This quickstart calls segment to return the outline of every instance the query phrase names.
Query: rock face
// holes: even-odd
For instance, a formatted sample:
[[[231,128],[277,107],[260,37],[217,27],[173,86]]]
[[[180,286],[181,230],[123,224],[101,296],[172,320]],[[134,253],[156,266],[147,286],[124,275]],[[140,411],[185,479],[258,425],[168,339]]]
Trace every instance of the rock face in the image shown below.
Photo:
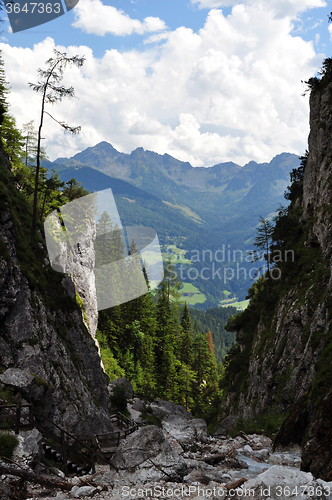
[[[330,445],[332,438],[332,391],[324,399],[320,411],[312,425],[312,432],[311,439],[307,443],[304,449],[302,460],[302,469],[306,471],[311,471],[316,476],[324,477],[328,481],[332,481],[332,450]]]
[[[50,419],[76,434],[90,432],[100,432],[112,429],[108,412],[109,406],[109,395],[107,389],[108,379],[101,367],[97,348],[87,326],[95,328],[94,312],[90,314],[86,323],[75,298],[75,288],[70,278],[54,271],[50,268],[45,249],[42,243],[38,243],[34,254],[23,240],[23,233],[21,220],[22,212],[30,210],[21,196],[16,191],[10,173],[2,162],[0,166],[1,179],[12,196],[1,200],[0,214],[0,361],[2,376],[2,383],[8,383],[19,391],[43,413]],[[77,283],[82,300],[89,300],[92,288],[88,278],[85,293],[84,282],[84,271]],[[71,272],[77,276],[79,267],[73,254]],[[89,262],[89,248],[86,253]],[[19,204],[20,212],[15,208]]]
[[[84,230],[80,229],[80,240],[79,244],[71,246],[69,252],[67,245],[60,242],[59,246],[61,250],[56,259],[56,266],[69,277],[64,277],[63,285],[67,293],[74,298],[78,293],[83,313],[83,321],[94,339],[98,322],[97,296],[96,292],[94,271],[95,263],[94,241],[96,237],[96,226],[94,218],[84,220]],[[60,226],[60,220],[56,223]],[[74,282],[75,288],[71,287]]]
[[[330,203],[332,192],[331,172],[332,168],[332,89],[331,66],[320,81],[313,86],[310,99],[310,122],[309,153],[305,163],[302,194],[293,199],[289,220],[299,239],[303,237],[303,247],[297,250],[296,259],[286,268],[286,274],[282,276],[282,285],[274,293],[269,306],[255,318],[250,312],[246,313],[246,324],[252,322],[251,331],[242,323],[237,332],[237,339],[242,353],[246,353],[247,368],[237,386],[232,382],[223,404],[228,410],[245,418],[250,418],[271,411],[288,417],[283,426],[277,440],[280,445],[297,444],[304,446],[303,469],[325,480],[332,480],[332,457],[326,443],[331,439],[331,413],[324,410],[324,396],[326,407],[330,407],[331,353],[332,342],[330,326],[332,310],[331,292],[332,288],[331,266],[332,248],[332,221]]]
[[[207,427],[206,422],[202,419],[193,419],[191,413],[186,410],[183,406],[170,402],[156,399],[150,406],[153,412],[162,422],[163,429],[180,443],[190,443],[194,441],[206,441],[207,437]]]
[[[151,480],[156,481],[165,476],[176,478],[178,479],[184,476],[187,471],[187,467],[184,461],[172,448],[161,429],[155,426],[145,426],[129,436],[121,443],[114,456],[111,462],[113,466],[124,473],[129,483],[135,482],[139,480]]]

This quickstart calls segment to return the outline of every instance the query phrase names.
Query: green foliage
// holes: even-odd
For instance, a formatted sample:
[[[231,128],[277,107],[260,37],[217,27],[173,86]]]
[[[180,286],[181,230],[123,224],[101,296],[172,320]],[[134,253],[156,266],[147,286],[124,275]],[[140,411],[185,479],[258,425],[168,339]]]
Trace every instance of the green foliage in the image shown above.
[[[19,441],[17,437],[11,434],[5,433],[1,432],[3,433],[0,433],[0,456],[5,458],[10,459],[12,458],[15,447],[19,444]]]
[[[265,414],[256,416],[256,417],[248,419],[239,418],[233,430],[232,431],[231,436],[234,437],[242,431],[246,434],[263,434],[273,439],[275,438],[282,424],[286,417],[287,413],[267,413]]]
[[[50,386],[44,379],[34,374],[32,374],[35,380],[37,386],[41,387],[45,387],[43,388],[48,389]]]
[[[1,400],[6,402],[6,404],[16,404],[17,402],[17,396],[15,393],[15,392],[14,388],[6,387],[4,388],[0,388],[0,398]],[[1,367],[1,373],[5,371],[6,369],[5,367]]]
[[[111,381],[115,380],[115,379],[124,377],[125,373],[123,369],[119,366],[117,361],[114,357],[110,348],[108,344],[106,336],[97,329],[96,336],[100,349],[101,358],[103,363],[104,369]]]
[[[151,406],[147,406],[143,412],[141,414],[142,419],[146,422],[147,425],[155,425],[161,428],[162,428],[162,424],[161,419],[154,414],[152,409]]]
[[[7,114],[3,118],[1,126],[1,137],[4,149],[7,154],[12,165],[17,167],[20,163],[20,161],[24,144],[23,138],[21,134],[16,125],[16,122],[14,118]]]
[[[300,157],[300,161],[301,161],[300,165],[297,169],[293,169],[291,173],[290,172],[290,177],[291,185],[287,187],[287,190],[284,195],[285,199],[290,201],[294,200],[299,197],[302,193],[304,172],[308,159],[309,152],[307,150],[304,155]]]
[[[206,332],[211,331],[215,348],[214,350],[217,363],[221,363],[234,342],[235,340],[235,330],[226,330],[225,326],[231,316],[237,313],[235,307],[219,307],[217,308],[213,308],[202,311],[191,308],[190,313],[193,322],[196,320],[198,324],[198,330]]]
[[[324,91],[330,82],[332,77],[332,58],[326,58],[323,62],[319,73],[320,73],[321,78],[316,77],[312,77],[308,79],[308,80],[304,82],[307,86],[305,93],[309,92],[312,93],[318,92],[320,93]]]
[[[100,312],[97,336],[100,345],[103,362],[112,357],[122,371],[121,375],[129,378],[135,390],[144,395],[151,400],[157,397],[170,400],[183,405],[197,416],[214,419],[220,398],[219,381],[219,372],[215,358],[213,341],[211,333],[199,332],[196,326],[192,326],[190,311],[186,304],[182,308],[174,302],[173,285],[168,277],[160,286],[154,302],[150,292],[134,300]]]
[[[34,126],[34,122],[33,120],[23,125],[21,133],[24,143],[22,158],[23,163],[27,167],[35,166],[38,149],[37,144],[37,132]],[[40,159],[47,159],[46,150],[42,146],[40,149]]]
[[[114,405],[120,412],[122,411],[126,411],[127,409],[127,403],[126,390],[124,386],[119,385],[115,385],[113,389],[113,393],[110,397],[112,405]]]

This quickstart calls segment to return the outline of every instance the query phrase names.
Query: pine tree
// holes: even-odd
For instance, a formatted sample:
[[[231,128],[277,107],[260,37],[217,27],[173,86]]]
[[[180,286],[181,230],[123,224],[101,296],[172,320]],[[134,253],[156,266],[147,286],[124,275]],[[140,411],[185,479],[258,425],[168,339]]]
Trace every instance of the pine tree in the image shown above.
[[[255,260],[257,261],[262,257],[264,258],[267,264],[267,275],[269,276],[270,267],[271,261],[271,254],[272,236],[274,227],[272,223],[266,219],[260,216],[260,225],[257,229],[257,233],[254,242],[255,246],[262,252],[261,255],[257,256]]]
[[[167,292],[168,301],[172,301],[175,304],[177,304],[182,294],[179,290],[180,290],[182,286],[182,282],[179,280],[179,276],[174,265],[169,258],[165,263],[164,270],[164,275],[163,282],[165,283]]]
[[[63,190],[63,196],[67,203],[68,202],[69,202],[79,198],[85,196],[91,192],[89,191],[84,189],[80,182],[78,182],[75,178],[71,178],[66,184],[64,189]]]
[[[138,390],[144,394],[148,398],[153,399],[155,395],[156,385],[157,384],[156,377],[156,370],[154,348],[154,340],[152,334],[145,334],[142,344],[140,348],[140,354],[139,358],[141,363],[143,375],[142,379],[140,383],[138,383]]]
[[[169,398],[172,400],[177,397],[176,368],[176,359],[174,351],[175,331],[175,318],[171,307],[167,282],[163,281],[160,286],[158,292],[158,298],[156,308],[156,318],[157,322],[156,335],[156,362],[158,369],[158,393],[160,397]]]
[[[98,220],[96,227],[96,238],[94,244],[96,257],[95,268],[95,273],[97,293],[97,301],[102,304],[108,301],[112,306],[119,305],[126,302],[126,290],[125,286],[127,277],[127,269],[124,260],[124,245],[121,236],[121,232],[117,225],[114,225],[108,212],[104,211]]]
[[[36,168],[32,223],[31,232],[31,237],[34,241],[35,235],[37,212],[38,189],[41,152],[41,135],[45,113],[49,116],[61,126],[66,131],[70,133],[75,134],[80,131],[80,127],[72,127],[65,123],[54,118],[44,107],[48,104],[54,104],[66,97],[70,98],[74,96],[74,87],[65,88],[61,83],[65,69],[68,65],[80,67],[83,65],[85,59],[77,56],[71,57],[67,57],[66,53],[62,53],[54,49],[54,56],[50,58],[46,61],[46,70],[39,69],[38,72],[42,80],[37,83],[29,83],[30,87],[36,92],[42,94],[41,112],[38,130]]]
[[[24,141],[22,136],[16,125],[16,122],[14,118],[7,114],[4,114],[2,118],[1,131],[1,136],[4,149],[8,156],[11,163],[13,169],[18,168],[21,163],[21,159],[23,152]]]
[[[193,389],[193,396],[195,403],[195,410],[198,414],[203,415],[205,414],[207,409],[206,406],[207,401],[206,396],[208,387],[208,383],[212,370],[212,363],[211,354],[208,341],[205,333],[203,331],[194,337],[193,346],[193,363],[192,368],[196,374],[196,380]]]
[[[43,198],[42,205],[40,213],[40,220],[43,221],[44,219],[44,215],[46,216],[48,212],[60,206],[63,202],[63,197],[61,200],[59,189],[64,187],[64,182],[61,181],[57,172],[53,168],[51,177],[47,178],[40,188],[40,192],[43,193]]]
[[[196,377],[195,373],[189,366],[183,363],[178,362],[177,375],[177,380],[179,393],[178,395],[177,402],[185,407],[189,411],[196,406],[193,397],[193,388],[195,383]]]
[[[37,148],[37,132],[34,127],[34,122],[33,120],[23,125],[22,130],[22,135],[24,142],[23,156],[22,157],[26,167],[32,165],[36,166]],[[43,147],[41,147],[40,154],[40,159],[47,159],[46,149]]]
[[[180,321],[181,327],[181,333],[179,341],[178,356],[179,360],[183,363],[190,367],[192,363],[192,333],[191,320],[190,316],[189,309],[186,302],[185,303]]]
[[[7,96],[9,93],[9,85],[6,79],[2,54],[2,52],[0,49],[0,127],[2,123],[4,116],[8,111],[9,105],[8,107]]]

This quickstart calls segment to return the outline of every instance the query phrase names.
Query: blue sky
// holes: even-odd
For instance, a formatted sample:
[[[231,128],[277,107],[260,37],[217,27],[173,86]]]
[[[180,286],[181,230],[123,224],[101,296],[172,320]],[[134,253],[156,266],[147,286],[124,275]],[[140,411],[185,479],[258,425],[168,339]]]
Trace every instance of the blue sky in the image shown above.
[[[86,56],[86,62],[80,70],[67,70],[63,84],[75,86],[77,99],[61,103],[51,110],[58,118],[83,127],[81,135],[73,137],[64,134],[49,120],[44,123],[45,144],[51,160],[61,156],[70,156],[103,140],[110,142],[119,150],[128,153],[139,146],[161,153],[168,153],[195,166],[207,166],[230,160],[243,164],[250,160],[268,161],[277,154],[286,151],[302,155],[306,148],[308,131],[308,97],[301,96],[304,89],[302,81],[316,74],[324,57],[330,57],[332,29],[326,17],[332,9],[324,0],[145,0],[80,0],[77,6],[67,14],[46,24],[18,33],[10,33],[8,20],[4,22],[1,45],[7,76],[11,86],[11,111],[20,127],[32,119],[38,124],[40,98],[29,89],[27,82],[37,80],[37,71],[51,55],[54,47],[71,55],[77,54]]]

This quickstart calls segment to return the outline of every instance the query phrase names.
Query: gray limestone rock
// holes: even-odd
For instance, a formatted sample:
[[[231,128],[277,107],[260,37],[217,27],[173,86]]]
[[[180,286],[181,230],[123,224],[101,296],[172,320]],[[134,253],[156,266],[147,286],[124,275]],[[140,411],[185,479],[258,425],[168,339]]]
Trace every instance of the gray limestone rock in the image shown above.
[[[96,488],[91,486],[85,486],[77,487],[79,486],[75,486],[71,489],[70,493],[70,497],[73,498],[89,497],[95,492]]]
[[[237,422],[238,418],[238,417],[233,415],[229,415],[221,422],[217,430],[215,431],[214,436],[220,436],[228,434],[235,426]]]
[[[207,427],[206,422],[202,419],[193,419],[191,413],[182,406],[171,402],[157,399],[150,405],[153,412],[157,417],[161,419],[163,429],[180,443],[190,443],[194,441],[206,441],[207,437]]]
[[[42,448],[42,436],[40,432],[35,428],[29,431],[20,432],[18,436],[19,441],[19,445],[15,448],[13,456],[14,460],[18,460],[26,457],[31,458],[35,456],[40,455]]]
[[[24,390],[28,391],[30,386],[35,385],[35,377],[26,369],[23,370],[18,368],[8,368],[4,373],[0,375],[0,382],[13,388],[19,390]]]
[[[188,473],[188,469],[185,462],[173,449],[160,428],[155,426],[146,426],[127,437],[120,445],[111,461],[112,465],[118,469],[121,477],[126,479],[128,485],[140,481],[157,481],[163,478],[178,480]]]
[[[155,426],[145,426],[126,438],[120,445],[112,459],[112,464],[119,469],[129,469],[140,465],[147,460],[154,458],[162,453],[165,455],[172,455],[172,448],[166,439],[161,429]]]
[[[119,378],[109,383],[108,388],[110,395],[112,395],[115,386],[119,386],[124,388],[126,397],[128,399],[132,399],[134,394],[133,388],[130,382],[127,378]]]

